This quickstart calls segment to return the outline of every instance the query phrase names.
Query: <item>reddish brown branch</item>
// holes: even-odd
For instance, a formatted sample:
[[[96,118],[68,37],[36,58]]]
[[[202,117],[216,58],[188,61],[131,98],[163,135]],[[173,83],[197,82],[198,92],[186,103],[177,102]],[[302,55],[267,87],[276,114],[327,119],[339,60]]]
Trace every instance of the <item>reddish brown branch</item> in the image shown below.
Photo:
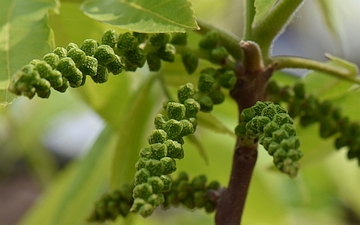
[[[236,144],[233,157],[232,169],[228,188],[223,190],[220,194],[217,204],[215,220],[217,225],[239,225],[241,221],[242,215],[244,208],[245,202],[253,171],[257,158],[257,140],[252,141],[254,142],[245,141],[238,137]],[[274,71],[275,65],[272,65],[264,69],[261,58],[261,54],[257,45],[252,42],[241,42],[240,44],[244,52],[244,58],[243,65],[239,68],[237,80],[235,87],[231,92],[231,96],[237,103],[239,111],[239,122],[241,122],[240,116],[242,109],[250,107],[260,100],[265,100],[264,92],[268,81]]]
[[[233,161],[232,170],[231,176],[228,188],[223,191],[220,196],[217,203],[217,208],[215,220],[217,225],[239,225],[241,220],[241,216],[243,212],[245,202],[252,174],[257,158],[257,145],[255,142],[253,146],[246,146],[242,145],[242,141],[238,139],[233,157]]]

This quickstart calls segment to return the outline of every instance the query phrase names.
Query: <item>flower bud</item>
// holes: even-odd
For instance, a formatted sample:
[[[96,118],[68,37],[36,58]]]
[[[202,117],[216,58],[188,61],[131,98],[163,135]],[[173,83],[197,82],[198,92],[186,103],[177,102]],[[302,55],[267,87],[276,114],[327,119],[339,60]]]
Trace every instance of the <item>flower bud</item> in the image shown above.
[[[61,47],[58,47],[54,49],[53,52],[54,53],[61,59],[67,57],[67,50],[65,48]]]
[[[87,56],[93,56],[95,54],[95,50],[98,48],[98,44],[96,40],[91,39],[88,39],[84,40],[84,41],[80,47],[81,50],[84,51]]]
[[[160,143],[164,143],[164,141],[166,141],[168,136],[167,132],[161,129],[155,129],[150,136],[148,140],[148,143],[151,144]]]
[[[215,104],[220,104],[225,101],[225,96],[221,90],[220,89],[220,88],[216,90],[214,90],[207,95],[212,99],[214,105]]]
[[[150,177],[151,176],[150,172],[146,169],[144,168],[142,168],[136,172],[134,178],[135,179],[134,183],[135,185],[139,185],[143,183],[146,183]]]
[[[118,39],[117,48],[118,48],[120,52],[124,53],[128,51],[131,51],[137,49],[139,42],[138,44],[138,39],[129,32],[128,32],[121,34]]]
[[[166,145],[167,149],[167,157],[174,158],[182,159],[181,158],[182,146],[177,142],[172,140],[168,140],[163,143]]]
[[[187,43],[187,33],[172,33],[171,39],[170,43],[176,45],[186,45]]]
[[[63,77],[66,77],[68,80],[71,87],[76,87],[80,86],[82,82],[83,76],[81,72],[76,66],[74,61],[69,57],[64,57],[66,58],[61,58],[58,65],[56,69],[62,73]]]
[[[156,33],[158,34],[153,34],[150,38],[150,40],[149,40],[152,45],[158,47],[164,46],[168,43],[169,43],[171,36],[169,33]]]
[[[75,63],[78,68],[86,59],[86,55],[85,52],[84,52],[79,48],[73,48],[68,51],[67,56],[71,58]]]
[[[111,47],[112,48],[114,48],[118,40],[118,35],[115,30],[108,30],[103,34],[102,39],[102,45],[107,45]]]
[[[115,60],[114,55],[115,55],[114,51],[110,46],[106,45],[101,45],[95,50],[94,57],[97,59],[99,64],[105,66],[109,63]]]
[[[44,61],[52,67],[52,69],[56,69],[57,64],[58,64],[60,59],[58,55],[54,53],[50,53],[46,54],[43,58]]]
[[[304,83],[300,82],[297,82],[293,87],[294,92],[296,97],[300,99],[304,99],[305,97],[305,88]]]
[[[85,61],[81,64],[79,68],[80,70],[83,74],[83,76],[87,75],[92,76],[96,76],[97,72],[98,64],[98,62],[96,58],[90,56],[86,56]]]
[[[96,83],[105,83],[108,79],[108,69],[104,66],[100,64],[98,64],[97,71],[96,75],[95,76],[91,76],[92,80]]]
[[[133,197],[134,199],[139,198],[146,199],[152,195],[153,193],[152,186],[150,184],[146,183],[141,183],[143,184],[136,185],[133,190]]]
[[[163,128],[165,132],[166,132],[169,139],[173,139],[178,137],[181,133],[183,128],[182,124],[177,120],[171,119],[164,124],[164,128]]]
[[[184,105],[186,109],[186,118],[191,118],[191,117],[195,118],[200,109],[200,104],[198,102],[191,98],[189,98],[185,100]]]
[[[208,93],[212,91],[214,87],[216,82],[214,77],[208,74],[204,73],[202,73],[199,79],[198,87],[199,91],[203,92],[204,93]]]
[[[152,187],[153,193],[160,193],[164,186],[164,184],[162,180],[161,181],[160,177],[154,176],[153,177],[149,177],[147,180],[147,184],[148,182]]]
[[[226,48],[222,46],[219,46],[219,47],[212,49],[210,53],[211,59],[211,61],[216,63],[220,63],[227,58],[229,54]]]
[[[197,55],[192,52],[188,52],[181,55],[182,62],[188,74],[193,74],[196,70],[198,66],[199,62]]]
[[[151,71],[159,71],[161,67],[161,60],[158,55],[154,53],[151,53],[146,55],[147,64],[148,64],[150,72]]]
[[[150,196],[147,200],[149,203],[155,207],[157,207],[161,205],[163,202],[164,204],[165,199],[163,194],[159,193],[160,194],[154,194]]]
[[[212,111],[213,107],[213,103],[211,98],[208,96],[204,96],[200,97],[197,101],[200,105],[200,110],[203,112],[208,112]]]
[[[148,159],[150,160],[146,161],[145,166],[146,170],[148,170],[152,176],[158,176],[162,175],[164,170],[164,166],[162,162],[158,160],[154,159]]]
[[[174,62],[175,58],[176,49],[175,48],[172,44],[167,44],[164,46],[159,48],[158,52],[158,56],[163,60],[167,62]]]
[[[236,77],[234,71],[230,70],[226,70],[220,74],[219,80],[219,84],[223,87],[230,90],[233,89],[234,86],[236,82]]]
[[[167,114],[170,119],[180,120],[184,118],[185,117],[186,109],[184,105],[180,103],[172,102],[168,102],[166,108]]]
[[[163,169],[163,174],[165,175],[170,174],[176,171],[176,164],[175,160],[169,157],[164,157],[159,160],[163,163],[164,171]]]
[[[219,36],[217,32],[215,31],[211,31],[209,32],[203,36],[199,42],[199,47],[205,49],[212,49],[216,47],[219,39]]]
[[[187,99],[192,98],[194,94],[195,93],[193,84],[192,83],[188,83],[184,85],[179,86],[178,93],[177,92],[178,98],[180,103],[184,103]]]
[[[166,156],[167,154],[167,149],[165,144],[155,143],[156,144],[151,144],[151,148],[150,146],[151,152],[151,158],[156,159],[160,159]]]
[[[163,129],[163,127],[168,119],[165,115],[161,114],[157,114],[154,120],[154,124],[156,129]]]
[[[172,180],[170,176],[166,175],[161,175],[160,178],[163,182],[164,184],[164,188],[163,186],[162,192],[166,192],[171,190],[171,188]]]

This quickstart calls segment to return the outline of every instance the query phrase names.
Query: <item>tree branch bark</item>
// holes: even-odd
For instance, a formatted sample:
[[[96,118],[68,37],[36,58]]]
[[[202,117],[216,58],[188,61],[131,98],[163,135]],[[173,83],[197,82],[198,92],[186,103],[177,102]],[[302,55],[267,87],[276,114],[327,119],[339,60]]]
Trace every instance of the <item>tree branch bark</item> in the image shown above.
[[[238,138],[235,147],[231,174],[228,188],[221,191],[220,195],[217,201],[217,205],[215,219],[216,225],[239,225],[241,220],[248,191],[254,167],[256,163],[258,151],[257,150],[257,140],[250,141]],[[265,101],[265,89],[270,78],[276,66],[275,63],[264,69],[259,48],[254,42],[241,42],[240,45],[244,53],[244,60],[242,65],[238,69],[237,81],[234,88],[230,93],[231,97],[235,100],[238,106],[239,114],[239,122],[241,122],[241,111],[246,108],[253,106],[258,101]]]

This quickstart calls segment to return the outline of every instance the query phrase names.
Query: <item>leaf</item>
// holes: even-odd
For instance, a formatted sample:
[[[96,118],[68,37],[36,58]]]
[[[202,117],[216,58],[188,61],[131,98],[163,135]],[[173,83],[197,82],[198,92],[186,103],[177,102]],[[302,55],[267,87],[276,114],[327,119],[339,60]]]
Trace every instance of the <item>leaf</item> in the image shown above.
[[[326,59],[327,57],[334,66],[342,67],[348,70],[349,72],[349,76],[351,76],[356,77],[358,74],[359,73],[358,68],[356,64],[348,61],[344,59],[330,55],[331,54],[326,54],[325,53]]]
[[[334,5],[336,2],[332,0],[317,0],[314,2],[316,2],[319,8],[326,26],[329,31],[335,40],[338,42],[340,41],[340,34],[336,20],[338,19],[336,11]]]
[[[42,58],[54,45],[54,39],[53,34],[48,24],[48,10],[52,10],[56,11],[59,6],[59,0],[45,0],[40,2],[35,0],[7,0],[0,2],[0,67],[2,68],[0,71],[0,104],[6,106],[12,102],[15,97],[16,96],[8,92],[9,81],[10,81],[12,75],[23,66],[33,59],[38,58]]]
[[[55,224],[59,225],[76,224],[85,224],[85,219],[90,211],[94,201],[108,188],[109,173],[110,167],[109,163],[115,146],[116,136],[108,125],[101,133],[88,154],[82,160],[74,161],[69,165],[54,179],[52,187],[46,191],[42,198],[35,205],[19,224]]]
[[[188,140],[196,147],[200,154],[200,155],[204,160],[206,165],[209,165],[209,160],[207,152],[205,148],[197,136],[193,134],[193,135],[186,136],[186,140]]]
[[[195,19],[193,11],[191,8],[191,4],[186,0],[140,0],[136,1],[132,0],[89,0],[84,3],[81,8],[87,16],[99,21],[133,31],[145,33],[181,32],[184,32],[190,30],[199,29]]]
[[[255,0],[254,4],[256,13],[254,17],[253,24],[254,25],[264,18],[266,15],[276,3],[278,1],[276,0]]]
[[[146,139],[143,139],[146,131],[148,131],[147,127],[148,121],[154,121],[150,118],[155,116],[151,113],[161,97],[159,94],[160,87],[154,87],[155,75],[149,77],[137,91],[134,97],[130,102],[126,111],[125,117],[123,118],[120,130],[119,130],[117,139],[118,141],[112,160],[111,181],[111,187],[114,189],[118,187],[122,182],[131,182],[136,171],[134,166],[139,157],[139,151]]]
[[[342,95],[353,86],[353,83],[348,81],[344,77],[340,76],[338,77],[329,75],[329,74],[317,71],[313,71],[304,78],[304,84],[305,82],[307,92],[312,93],[323,99],[331,99],[336,98]],[[352,77],[356,77],[358,73],[358,69],[356,64],[352,63],[340,58],[329,55],[331,54],[326,54],[326,56],[329,60],[327,63],[340,69],[345,69],[349,72],[347,76]]]
[[[206,113],[199,113],[198,116],[198,121],[200,126],[218,133],[225,134],[227,134],[233,137],[235,137],[234,131],[231,130],[227,127],[219,120],[214,116],[212,114]]]

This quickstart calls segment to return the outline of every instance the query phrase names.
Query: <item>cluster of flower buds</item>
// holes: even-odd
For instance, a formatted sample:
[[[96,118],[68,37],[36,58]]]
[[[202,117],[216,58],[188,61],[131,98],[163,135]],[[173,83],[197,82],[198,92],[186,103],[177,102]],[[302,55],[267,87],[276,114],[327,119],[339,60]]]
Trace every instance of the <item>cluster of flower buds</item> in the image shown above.
[[[175,58],[175,53],[176,53],[174,45],[169,42],[172,40],[172,36],[168,33],[157,33],[159,34],[154,34],[150,36],[149,40],[146,45],[147,57],[147,62],[149,66],[150,71],[156,71],[160,70],[161,66],[161,60],[168,62],[174,62]]]
[[[299,167],[298,161],[302,156],[302,152],[298,149],[300,145],[292,119],[287,112],[287,110],[280,106],[271,102],[262,102],[258,101],[254,106],[242,110],[241,117],[241,123],[236,127],[235,132],[239,137],[244,138],[258,139],[260,144],[267,150],[269,154],[273,156],[273,160],[276,167],[281,171],[287,174],[291,177],[295,177],[297,175]]]
[[[10,91],[18,95],[24,95],[31,99],[36,94],[42,98],[49,98],[51,87],[60,92],[65,92],[69,86],[75,88],[84,84],[88,74],[96,83],[103,83],[107,81],[109,73],[117,74],[121,73],[124,67],[123,61],[114,51],[114,31],[111,30],[104,33],[101,46],[96,40],[91,39],[87,39],[82,43],[80,47],[74,43],[70,43],[66,48],[58,47],[51,53],[46,54],[42,60],[33,60],[14,75],[11,83],[9,87]]]
[[[194,99],[200,103],[201,107],[201,111],[208,112],[212,111],[214,104],[219,104],[223,102],[225,98],[225,96],[220,88],[223,88],[231,90],[234,86],[236,81],[236,77],[234,71],[230,70],[219,69],[215,69],[210,67],[201,71],[198,83],[198,92],[194,95]]]
[[[185,172],[180,172],[177,179],[173,181],[171,190],[165,195],[165,201],[162,205],[166,208],[173,206],[177,207],[181,204],[182,205],[189,209],[200,208],[204,208],[206,212],[210,213],[214,211],[216,207],[216,194],[220,189],[220,185],[217,181],[213,181],[207,184],[207,179],[205,175],[194,177],[191,181]]]
[[[224,62],[229,55],[228,51],[227,50],[224,46],[219,45],[219,39],[220,41],[219,35],[216,30],[211,30],[203,36],[199,42],[199,47],[204,50],[209,51],[210,56],[210,60],[215,63],[220,63]]]
[[[177,178],[172,181],[171,190],[162,193],[163,195],[162,206],[165,210],[171,207],[178,207],[180,204],[190,209],[199,208],[204,208],[206,212],[210,213],[214,211],[216,207],[216,200],[218,196],[218,192],[220,191],[220,184],[216,181],[209,182],[208,184],[206,176],[202,175],[195,177],[191,180],[185,172],[180,172]],[[128,185],[122,184],[119,189],[103,195],[99,200],[95,202],[93,209],[87,220],[90,222],[103,222],[107,220],[115,221],[118,215],[125,217],[130,213],[131,206],[136,202],[136,204],[142,204],[142,200],[138,198],[134,200],[132,196],[133,185]],[[143,210],[148,207],[153,207],[147,204]]]
[[[66,48],[58,47],[51,53],[46,54],[41,60],[37,59],[32,61],[20,70],[13,76],[9,89],[13,93],[17,95],[24,95],[31,99],[36,94],[42,98],[49,98],[51,87],[60,92],[65,92],[69,86],[75,88],[83,85],[86,79],[86,75],[90,76],[96,83],[103,83],[107,81],[109,73],[118,74],[124,69],[128,71],[134,71],[138,68],[143,67],[147,59],[150,71],[156,71],[160,69],[160,60],[173,62],[175,57],[175,47],[170,43],[170,34],[165,33],[148,35],[149,34],[133,33],[127,32],[119,35],[115,30],[108,30],[103,35],[101,45],[95,40],[91,39],[87,39],[82,43],[80,47],[74,43],[70,43]],[[174,34],[174,41],[180,41]]]
[[[194,133],[197,125],[197,114],[200,109],[199,103],[193,99],[194,91],[193,84],[189,83],[179,87],[178,94],[179,103],[170,101],[163,105],[167,115],[159,114],[154,119],[155,129],[149,137],[148,142],[150,146],[140,149],[140,158],[136,164],[136,172],[134,180],[135,186],[133,190],[133,194],[134,202],[130,210],[138,212],[145,217],[151,215],[154,209],[160,205],[165,201],[163,193],[170,190],[172,181],[169,175],[176,170],[176,163],[175,159],[182,159],[184,156],[183,146],[184,142],[183,137],[188,135]]]
[[[94,207],[92,211],[87,220],[91,222],[97,221],[98,222],[103,222],[107,220],[115,220],[119,214],[125,217],[129,214],[132,203],[133,205],[133,200],[132,195],[133,185],[122,184],[117,190],[110,193],[104,194],[99,200],[95,202]]]
[[[335,135],[339,136],[335,140],[334,146],[338,149],[344,147],[348,147],[348,153],[347,155],[349,159],[357,158],[360,166],[360,139],[358,138],[360,134],[360,122],[351,122],[349,118],[342,115],[340,108],[335,106],[331,101],[327,100],[320,101],[312,94],[307,94],[303,83],[299,82],[291,86],[287,86],[281,87],[276,81],[271,81],[268,86],[267,91],[269,95],[269,99],[279,102],[284,102],[288,104],[289,114],[294,118],[299,117],[300,125],[305,127],[315,123],[319,123],[319,135],[323,138],[328,138]]]

